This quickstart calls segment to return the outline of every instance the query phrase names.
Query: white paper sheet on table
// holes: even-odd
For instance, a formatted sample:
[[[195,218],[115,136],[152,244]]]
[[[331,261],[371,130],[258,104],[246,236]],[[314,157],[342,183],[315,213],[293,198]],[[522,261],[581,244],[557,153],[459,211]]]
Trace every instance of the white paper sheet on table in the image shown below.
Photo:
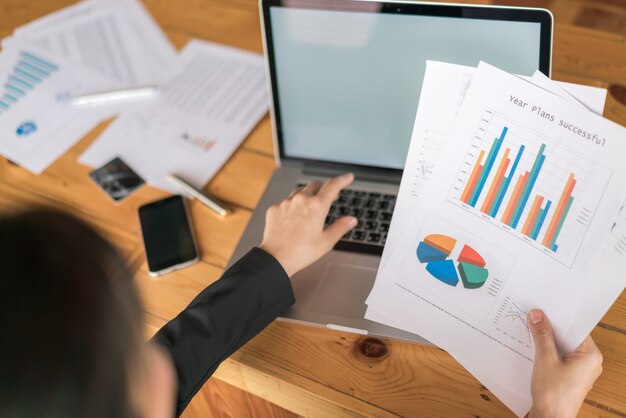
[[[118,155],[151,185],[173,192],[178,191],[164,177],[172,172],[182,176],[195,186],[203,187],[234,151],[267,111],[268,103],[263,58],[257,54],[202,41],[191,41],[180,54],[185,69],[179,76],[163,86],[161,94],[155,104],[143,110],[126,113],[119,117],[79,159],[81,163],[97,168]]]
[[[107,79],[53,54],[22,42],[14,42],[4,49],[0,61],[0,76],[2,80],[4,94],[0,96],[0,133],[0,153],[16,163],[37,174],[41,172],[95,126],[102,117],[100,112],[74,108],[67,103],[68,98],[83,91],[88,86],[106,85]],[[22,71],[27,67],[31,74],[36,74],[37,78]]]
[[[514,286],[511,279],[502,285],[497,305],[502,306],[506,304],[510,305],[514,303],[520,304],[524,307],[533,306],[538,306],[544,308],[555,324],[557,330],[565,331],[568,327],[568,315],[563,313],[568,312],[569,306],[559,306],[558,300],[563,299],[560,301],[576,299],[579,293],[572,289],[578,284],[577,290],[581,288],[585,282],[585,278],[582,274],[566,269],[563,272],[563,267],[558,264],[565,263],[575,264],[576,259],[570,251],[569,257],[563,257],[559,256],[558,262],[546,260],[546,265],[542,266],[542,270],[536,272],[530,271],[526,271],[528,278],[525,288],[531,288],[533,284],[537,287],[537,283],[531,283],[535,277],[541,277],[546,276],[546,273],[553,272],[550,276],[560,278],[568,278],[567,283],[558,283],[560,279],[553,280],[553,283],[542,282],[539,290],[534,293],[541,293],[541,295],[531,293],[522,286]],[[435,192],[429,193],[428,198],[418,207],[414,208],[415,212],[413,216],[423,220],[426,219],[425,223],[430,223],[433,228],[436,223],[439,230],[452,235],[460,236],[479,242],[487,249],[483,249],[491,260],[497,260],[496,266],[492,264],[492,274],[498,277],[506,277],[506,259],[524,258],[524,253],[532,252],[538,250],[529,246],[526,248],[515,248],[516,244],[517,237],[513,238],[512,234],[495,230],[490,232],[500,234],[497,239],[500,248],[496,248],[491,244],[485,241],[484,237],[489,236],[482,234],[483,238],[478,239],[465,232],[466,229],[474,230],[480,230],[479,223],[483,222],[477,217],[468,217],[463,214],[454,214],[462,217],[455,220],[457,224],[462,224],[462,227],[452,225],[449,221],[450,216],[447,216],[448,219],[438,219],[438,216],[431,214],[429,219],[425,216],[428,211],[429,204],[438,199],[441,200],[442,194],[447,197],[448,186],[438,185],[445,188],[439,190],[439,195]],[[516,348],[522,355],[513,354],[515,358],[511,358],[513,352],[505,348],[495,357],[503,360],[508,359],[504,366],[498,363],[498,367],[494,368],[494,362],[485,365],[485,375],[493,376],[497,376],[503,371],[509,371],[514,370],[517,372],[519,379],[515,384],[508,385],[514,392],[528,396],[528,391],[530,375],[532,355],[532,342],[529,344],[522,344]],[[403,298],[407,298],[413,305],[420,305],[419,299],[411,299],[408,293],[393,285],[388,290],[386,297],[380,297],[380,291],[377,296],[373,294],[368,301],[372,305],[378,309],[385,305],[384,313],[395,318],[407,318],[407,313],[398,302]],[[384,271],[389,265],[400,266],[398,272],[393,273],[399,275],[406,274],[406,271],[420,268],[411,264],[412,257],[406,254],[399,254],[404,251],[398,251],[398,248],[413,248],[417,243],[414,237],[406,237],[396,245],[396,250],[390,253],[392,258],[395,255],[396,260],[392,262],[391,259],[383,265],[376,284],[375,289],[379,288],[381,282],[380,278]],[[440,335],[442,329],[433,328],[432,320],[430,324],[424,324],[420,323],[418,328],[415,324],[409,321],[403,325],[403,329],[410,330],[418,333],[428,339],[434,339],[431,337],[443,338],[444,343],[436,341],[439,345],[443,345],[443,348],[453,352],[453,353],[458,360],[458,347],[454,348],[458,341],[445,341],[446,335]],[[556,107],[562,113],[564,109],[572,115],[579,117],[578,123],[582,123],[582,119],[588,121],[589,115],[580,110],[576,114],[576,108],[569,104],[564,103],[563,100],[553,96],[552,94],[548,95],[544,91],[526,93],[534,96],[535,102],[539,102],[550,108]],[[611,213],[608,206],[621,204],[620,198],[613,198],[614,202],[606,203],[606,205],[599,204],[592,222],[597,231],[600,231],[598,219],[604,216],[609,220],[617,212]],[[476,335],[470,327],[460,330],[455,329],[461,339],[469,341],[473,338],[484,339],[483,343],[489,345],[489,342],[493,336],[488,334],[482,334]],[[541,119],[535,120],[531,118],[527,123],[531,123],[535,126],[540,126],[542,131],[547,132],[551,132],[553,136],[562,134],[551,125]],[[480,358],[486,354],[483,352],[479,352],[479,349],[468,347],[464,344],[464,352],[465,360],[461,361],[467,368],[468,360],[466,359]],[[587,237],[582,244],[583,251],[589,252],[589,248],[594,244],[601,243],[603,234],[600,232],[593,234],[593,238]],[[467,148],[464,144],[461,148],[455,147],[446,148],[446,152],[456,153],[457,160],[464,157]],[[401,228],[408,230],[413,234],[420,229],[419,222],[405,221]],[[504,299],[504,294],[510,293],[514,290],[513,294],[520,294],[525,295],[515,300],[509,299]],[[519,84],[518,86],[522,91],[533,90],[528,88],[523,81],[519,80],[512,84]],[[514,248],[516,255],[506,254],[501,250],[502,247]],[[442,323],[447,323],[454,328],[456,322],[450,318],[441,318]],[[452,167],[451,171],[446,172],[448,181],[457,174],[456,169]],[[386,306],[384,300],[395,300],[395,306]],[[446,214],[445,208],[438,207],[436,211],[439,215]],[[620,174],[620,168],[612,166],[613,174]],[[407,289],[415,284],[411,282],[407,284],[406,281],[401,284]],[[401,190],[396,212],[401,204],[403,193]],[[595,157],[601,159],[611,157],[606,155],[596,155]],[[607,183],[614,183],[615,177],[612,177],[608,180],[605,179]],[[400,212],[394,213],[394,222],[391,223],[397,223],[396,218]],[[584,146],[580,143],[572,143],[571,146]],[[494,379],[506,381],[506,375],[501,375],[502,379]],[[608,130],[621,128],[611,125]],[[455,302],[461,305],[466,302],[462,300]],[[437,190],[431,181],[431,190]],[[411,162],[407,162],[407,169],[411,166]],[[440,167],[439,171],[445,171],[445,167]],[[564,336],[559,334],[561,342],[568,342],[561,340]],[[533,270],[533,266],[528,266],[527,269]],[[426,314],[427,310],[427,304],[425,310],[422,314]],[[555,294],[562,296],[551,297]],[[499,87],[506,90],[506,86]],[[611,147],[616,146],[613,141]],[[515,271],[519,273],[517,265]],[[468,319],[468,323],[475,323]],[[413,158],[410,152],[409,159]],[[476,117],[480,117],[482,115],[473,115]],[[594,175],[585,180],[590,181],[590,179]],[[477,224],[471,229],[473,223]],[[533,254],[530,256],[536,256],[540,254]],[[453,166],[458,168],[458,163]],[[607,202],[611,201],[610,195]],[[508,242],[509,245],[501,245]],[[433,288],[425,292],[433,291]],[[601,178],[603,175],[595,176]],[[470,133],[470,140],[473,135]],[[615,131],[611,133],[615,136]],[[437,199],[432,199],[435,195]],[[493,237],[489,241],[494,241]],[[418,264],[414,260],[413,264]],[[613,165],[617,164],[614,160]],[[496,353],[491,352],[492,356]],[[619,193],[614,194],[619,196]],[[499,272],[498,270],[505,270]]]
[[[22,40],[29,42],[107,77],[110,81],[108,89],[160,84],[174,77],[182,68],[177,58],[176,51],[142,4],[136,0],[90,0],[83,1],[25,25],[16,30],[14,36],[3,41],[3,46]],[[94,86],[91,91],[95,91],[103,86]]]

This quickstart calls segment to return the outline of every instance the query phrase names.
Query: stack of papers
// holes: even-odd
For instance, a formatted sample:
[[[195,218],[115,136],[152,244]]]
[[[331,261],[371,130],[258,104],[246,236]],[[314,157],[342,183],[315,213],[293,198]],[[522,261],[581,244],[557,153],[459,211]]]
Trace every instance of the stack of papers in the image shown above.
[[[626,129],[601,117],[606,90],[552,81],[540,73],[523,79],[481,62],[477,68],[428,61],[408,156],[389,233],[374,288],[368,298],[366,318],[421,335],[450,353],[520,417],[531,408],[530,384],[534,358],[534,345],[526,319],[528,311],[537,307],[545,312],[555,329],[557,342],[563,353],[574,351],[614,302],[626,285],[626,277],[622,273],[626,260],[626,210],[621,210],[625,197],[626,169],[622,161],[626,151]]]
[[[0,153],[38,175],[102,120],[115,115],[120,116],[80,158],[81,163],[103,170],[110,161],[123,165],[151,185],[174,192],[178,189],[165,180],[169,173],[175,173],[201,189],[207,183],[268,110],[268,100],[264,63],[261,55],[201,41],[192,41],[178,54],[139,0],[86,0],[18,28],[12,36],[3,40],[0,58],[0,80],[4,86],[0,98]],[[71,104],[71,99],[82,95],[140,87],[158,87],[159,95],[151,99],[85,107]]]
[[[113,122],[91,147],[80,157],[79,161],[94,168],[102,165],[118,156],[127,163],[150,185],[176,193],[178,188],[167,181],[167,175],[171,173],[180,176],[197,188],[202,188],[219,169],[268,110],[268,103],[264,63],[261,55],[202,41],[193,40],[181,51],[180,58],[184,71],[170,82],[163,84],[160,95],[154,102],[138,110],[126,112]]]
[[[33,172],[39,174],[100,121],[125,109],[119,106],[106,106],[95,108],[81,108],[70,105],[71,99],[84,94],[161,84],[175,77],[182,69],[174,48],[138,0],[86,0],[37,20],[17,29],[12,36],[2,40],[2,52],[0,56],[0,131],[0,153]]]

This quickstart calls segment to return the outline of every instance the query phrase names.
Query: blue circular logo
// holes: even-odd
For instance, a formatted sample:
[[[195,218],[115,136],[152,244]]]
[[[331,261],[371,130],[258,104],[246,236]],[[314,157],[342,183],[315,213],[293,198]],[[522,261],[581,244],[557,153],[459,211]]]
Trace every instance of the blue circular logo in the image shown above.
[[[21,137],[27,136],[32,133],[33,133],[37,130],[37,126],[35,122],[33,121],[26,121],[21,124],[20,124],[16,130],[16,134]]]

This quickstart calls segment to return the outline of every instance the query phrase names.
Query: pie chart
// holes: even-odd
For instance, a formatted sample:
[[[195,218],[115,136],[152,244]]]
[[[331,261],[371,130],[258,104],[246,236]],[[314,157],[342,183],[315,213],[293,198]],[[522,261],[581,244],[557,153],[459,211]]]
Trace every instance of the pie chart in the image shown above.
[[[419,244],[416,252],[419,262],[426,265],[427,272],[434,278],[447,285],[455,287],[461,281],[464,289],[477,289],[483,286],[489,277],[489,273],[484,258],[474,248],[464,243],[459,255],[454,261],[450,257],[458,243],[456,239],[447,235],[437,234],[430,234],[423,239]]]

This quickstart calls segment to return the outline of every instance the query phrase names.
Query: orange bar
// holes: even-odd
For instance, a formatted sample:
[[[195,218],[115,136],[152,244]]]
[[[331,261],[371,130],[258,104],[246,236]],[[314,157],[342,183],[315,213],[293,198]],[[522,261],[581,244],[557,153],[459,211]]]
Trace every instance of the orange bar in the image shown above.
[[[538,195],[536,195],[532,206],[526,221],[522,230],[522,233],[528,236],[530,234],[530,230],[534,224],[539,212],[540,207],[545,197]]]
[[[576,182],[574,178],[574,174],[570,173],[568,180],[560,198],[556,209],[549,226],[544,236],[542,243],[546,247],[550,245],[550,243],[558,225],[567,203],[570,197]]]
[[[504,177],[504,174],[510,162],[508,158],[510,152],[510,148],[507,148],[504,154],[497,171],[486,198],[480,210],[488,215],[494,200],[496,194],[499,189]]]
[[[476,163],[471,173],[469,180],[463,193],[461,199],[464,203],[468,203],[469,195],[470,197],[472,191],[475,187],[480,173],[482,170],[483,166],[480,164],[486,151],[481,150],[476,161]]]
[[[513,211],[517,204],[520,198],[523,187],[527,181],[529,176],[528,170],[524,175],[520,175],[517,182],[513,193],[510,199],[504,214],[502,221],[503,222],[508,225],[511,219]]]

